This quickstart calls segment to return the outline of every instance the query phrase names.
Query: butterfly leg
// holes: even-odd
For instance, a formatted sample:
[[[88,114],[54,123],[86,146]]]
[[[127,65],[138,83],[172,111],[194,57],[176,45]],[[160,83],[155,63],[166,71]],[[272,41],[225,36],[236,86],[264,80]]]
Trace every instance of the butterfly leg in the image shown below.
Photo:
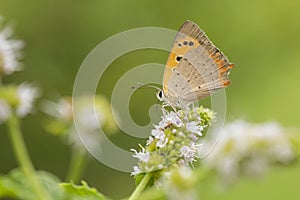
[[[177,112],[177,110],[175,106],[171,104],[170,105],[174,111],[175,112]]]
[[[162,108],[163,112],[165,110],[164,108],[168,106],[169,106],[175,111],[173,112],[177,112],[177,111],[176,107],[172,104],[164,102],[163,104],[162,102],[162,106],[163,110]],[[165,113],[163,113],[163,114],[164,114]]]

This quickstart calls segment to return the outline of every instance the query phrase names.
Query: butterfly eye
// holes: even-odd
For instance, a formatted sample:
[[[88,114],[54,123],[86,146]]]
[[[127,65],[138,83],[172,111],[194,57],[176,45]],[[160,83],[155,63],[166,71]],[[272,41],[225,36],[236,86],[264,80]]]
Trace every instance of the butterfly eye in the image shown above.
[[[159,90],[157,93],[157,97],[161,102],[163,99],[163,94],[162,90]]]

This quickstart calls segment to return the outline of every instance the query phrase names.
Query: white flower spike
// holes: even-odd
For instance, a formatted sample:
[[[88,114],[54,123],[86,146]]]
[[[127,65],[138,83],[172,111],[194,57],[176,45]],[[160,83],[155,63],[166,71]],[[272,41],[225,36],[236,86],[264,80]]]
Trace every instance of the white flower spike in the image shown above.
[[[12,35],[12,31],[10,27],[7,26],[0,30],[0,76],[4,75],[8,75],[16,71],[22,70],[21,69],[21,64],[19,61],[21,57],[21,55],[20,51],[24,46],[24,42],[20,40],[11,39]],[[0,26],[2,21],[0,17]]]
[[[151,133],[145,147],[141,147],[142,150],[140,152],[133,150],[136,153],[132,156],[138,159],[138,165],[134,169],[133,175],[155,171],[159,173],[166,172],[171,168],[175,166],[186,166],[190,165],[197,160],[197,154],[199,150],[198,146],[201,139],[208,127],[214,115],[211,111],[202,107],[194,107],[184,111],[180,110],[176,112],[163,110],[163,114],[162,119],[154,128]]]

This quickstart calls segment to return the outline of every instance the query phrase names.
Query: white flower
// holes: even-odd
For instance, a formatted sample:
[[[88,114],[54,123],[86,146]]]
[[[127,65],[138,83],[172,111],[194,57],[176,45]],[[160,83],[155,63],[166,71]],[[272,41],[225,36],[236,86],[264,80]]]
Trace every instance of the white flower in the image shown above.
[[[163,120],[166,125],[168,122],[173,124],[178,127],[181,127],[182,126],[182,122],[177,113],[176,113],[172,111],[171,112],[166,114],[166,115],[163,116]]]
[[[202,131],[204,128],[203,127],[198,125],[198,122],[194,121],[186,123],[186,130],[189,132],[194,133],[200,136],[202,136],[201,130]]]
[[[138,153],[137,151],[133,150],[135,153],[134,157],[139,159],[138,164],[138,169],[144,172],[157,171],[157,173],[164,173],[173,166],[179,167],[183,165],[187,166],[195,161],[197,157],[197,155],[200,137],[202,134],[203,127],[208,127],[212,118],[209,117],[207,113],[203,112],[202,113],[203,107],[184,110],[180,110],[176,112],[169,112],[163,109],[163,115],[161,120],[158,125],[154,125],[154,129],[151,130],[151,135],[147,141],[145,147],[141,146],[142,151]],[[197,121],[201,116],[200,121]]]
[[[5,74],[7,75],[12,73],[21,69],[20,64],[18,60],[20,59],[21,55],[19,51],[23,48],[24,44],[23,41],[11,39],[12,31],[9,27],[5,27],[4,29],[0,31],[0,76],[1,74]],[[0,22],[1,24],[1,20],[0,18]]]
[[[48,101],[44,101],[42,105],[42,108],[44,112],[53,117],[59,119],[66,121],[70,120],[71,119],[73,114],[72,111],[72,107],[71,102],[64,98],[62,98],[56,103],[57,102]]]
[[[144,162],[148,162],[150,157],[150,152],[145,152],[145,148],[144,150],[143,148],[141,152],[137,152],[135,149],[131,149],[131,151],[135,152],[135,156],[134,154],[133,157],[137,158],[142,161]]]
[[[157,147],[162,148],[165,146],[166,146],[167,142],[168,142],[168,138],[163,138],[165,139],[159,139],[156,144]]]
[[[195,156],[197,152],[195,148],[191,147],[193,148],[191,148],[187,146],[184,146],[180,148],[180,152],[181,154],[180,156],[184,158],[184,159],[187,163],[191,163],[195,160]]]
[[[0,124],[8,119],[11,114],[11,109],[9,105],[5,101],[0,99]]]
[[[46,130],[51,133],[58,135],[67,135],[68,143],[73,145],[76,148],[80,148],[85,147],[91,151],[95,152],[101,151],[101,143],[105,140],[103,135],[98,133],[102,129],[106,133],[113,134],[118,129],[114,121],[113,116],[110,109],[110,105],[106,98],[100,95],[95,96],[82,96],[74,98],[69,97],[65,97],[56,102],[48,101],[43,101],[42,107],[44,112],[52,117],[49,121],[50,126],[46,126]]]
[[[194,134],[190,134],[189,137],[190,137],[192,141],[196,142],[199,138],[198,139],[198,135]]]
[[[154,140],[154,138],[150,136],[149,137],[149,138],[146,143],[147,146],[153,142]]]
[[[157,138],[157,141],[156,146],[161,148],[165,146],[167,144],[168,140],[168,138],[166,138],[165,133],[161,130],[154,129],[151,131],[152,137],[153,135],[156,140]]]
[[[162,130],[157,129],[153,129],[152,131],[151,129],[151,135],[155,137],[153,138],[161,139],[159,138],[164,137],[164,134]]]
[[[37,89],[29,85],[30,84],[22,83],[17,89],[17,94],[19,101],[19,103],[16,111],[18,116],[23,117],[28,114],[32,111],[34,101],[35,101],[38,96],[38,92]]]
[[[133,170],[134,170],[131,174],[131,176],[134,176],[141,173],[142,172],[138,166],[133,166]]]

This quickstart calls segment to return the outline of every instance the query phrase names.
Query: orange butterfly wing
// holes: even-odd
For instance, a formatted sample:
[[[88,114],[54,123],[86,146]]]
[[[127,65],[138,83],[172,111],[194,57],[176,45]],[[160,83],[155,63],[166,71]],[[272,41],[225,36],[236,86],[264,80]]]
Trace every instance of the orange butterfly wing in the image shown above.
[[[227,76],[230,69],[234,67],[220,50],[216,48],[201,29],[194,23],[190,21],[186,21],[179,30],[177,34],[166,65],[163,82],[163,90],[166,97],[172,102],[179,98],[185,99],[188,101],[193,101],[208,96],[209,92],[219,88],[228,86],[230,82]],[[192,92],[197,96],[193,98],[187,96]]]

